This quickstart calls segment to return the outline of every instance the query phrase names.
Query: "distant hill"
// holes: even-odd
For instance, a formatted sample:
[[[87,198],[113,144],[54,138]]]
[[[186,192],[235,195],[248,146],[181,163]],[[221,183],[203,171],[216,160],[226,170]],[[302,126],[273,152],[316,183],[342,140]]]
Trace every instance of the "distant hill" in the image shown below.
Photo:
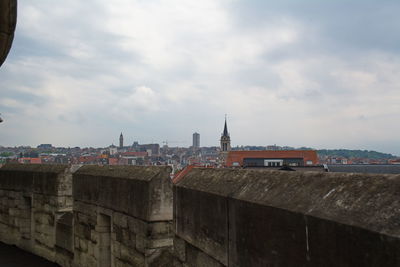
[[[323,149],[321,150],[317,150],[318,155],[321,156],[341,157],[348,158],[357,158],[376,159],[388,159],[397,158],[394,155],[375,151],[361,150],[336,149]]]
[[[349,159],[355,158],[372,159],[388,159],[399,158],[396,156],[391,154],[383,153],[375,151],[361,150],[339,149],[321,149],[316,151],[319,156],[342,157]],[[241,146],[233,147],[232,150],[248,150],[252,151],[257,150],[316,150],[316,149],[308,147],[301,147],[297,148],[286,146],[278,146],[275,145],[271,146]]]

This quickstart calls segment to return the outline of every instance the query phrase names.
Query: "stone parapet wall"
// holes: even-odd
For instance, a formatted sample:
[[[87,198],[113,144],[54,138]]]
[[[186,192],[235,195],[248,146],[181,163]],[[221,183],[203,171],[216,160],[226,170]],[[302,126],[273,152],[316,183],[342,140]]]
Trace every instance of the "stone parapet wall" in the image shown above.
[[[174,186],[174,226],[175,234],[174,245],[175,251],[174,266],[181,266],[361,266],[400,266],[400,226],[399,222],[400,204],[398,197],[400,190],[400,176],[384,175],[312,173],[252,170],[226,170],[194,169]]]
[[[102,167],[94,166],[84,166],[75,173],[73,178],[74,184],[73,194],[74,198],[74,244],[75,256],[74,263],[78,266],[172,266],[172,247],[173,243],[172,220],[172,184],[170,178],[171,169],[167,167],[159,167],[107,166]]]
[[[170,177],[171,169],[167,167],[95,166],[71,167],[64,165],[26,165],[17,164],[3,166],[0,171],[0,241],[13,244],[65,267],[94,266],[98,267],[123,266],[172,266],[173,235],[172,226],[172,183]]]
[[[268,171],[264,170],[194,169],[188,173],[173,187],[170,178],[171,169],[166,167],[104,166],[84,166],[79,169],[63,165],[5,165],[0,170],[0,241],[16,245],[66,267],[94,266],[98,267],[141,266],[205,266],[209,267],[238,266],[400,266],[400,203],[398,196],[400,189],[400,176],[332,173]]]
[[[0,241],[10,244],[13,244],[49,260],[54,261],[55,257],[55,231],[56,213],[60,210],[67,208],[72,208],[72,175],[67,165],[31,165],[9,164],[3,166],[0,170]]]
[[[74,200],[107,208],[116,211],[147,221],[172,221],[172,184],[169,178],[171,171],[171,167],[149,167],[127,166],[82,166],[74,175],[74,189],[73,194]]]

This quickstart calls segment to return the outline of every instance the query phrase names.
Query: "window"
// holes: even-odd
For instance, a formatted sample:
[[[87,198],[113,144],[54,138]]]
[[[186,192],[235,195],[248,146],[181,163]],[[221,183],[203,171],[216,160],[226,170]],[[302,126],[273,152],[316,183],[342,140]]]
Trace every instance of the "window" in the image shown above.
[[[276,167],[283,166],[283,160],[279,159],[264,159],[264,166],[272,167]]]

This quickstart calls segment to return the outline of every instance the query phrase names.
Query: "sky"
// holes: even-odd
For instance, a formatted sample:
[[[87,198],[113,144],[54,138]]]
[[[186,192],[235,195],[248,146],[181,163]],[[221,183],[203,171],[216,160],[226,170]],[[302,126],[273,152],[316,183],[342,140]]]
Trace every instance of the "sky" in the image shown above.
[[[7,59],[0,69],[0,112],[4,122],[0,124],[0,146],[52,144],[56,146],[102,147],[118,143],[119,133],[123,133],[126,146],[133,143],[168,142],[170,146],[190,146],[193,132],[201,133],[201,146],[218,146],[226,113],[232,145],[276,145],[297,147],[367,149],[400,155],[400,33],[400,1],[340,0],[284,0],[278,1],[262,0],[75,0],[63,1],[43,0],[18,0],[18,19],[14,42]]]

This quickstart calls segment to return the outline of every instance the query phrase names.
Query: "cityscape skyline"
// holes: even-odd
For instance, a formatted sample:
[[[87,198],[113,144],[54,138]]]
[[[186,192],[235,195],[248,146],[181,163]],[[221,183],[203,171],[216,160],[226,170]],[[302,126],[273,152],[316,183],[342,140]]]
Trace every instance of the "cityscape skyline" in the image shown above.
[[[385,154],[391,154],[395,157],[399,157],[400,155],[393,153],[382,151],[365,149],[361,148],[351,148],[339,147],[335,148],[319,147],[311,147],[299,145],[297,146],[292,146],[284,144],[241,144],[232,146],[232,148],[236,150],[242,148],[258,148],[258,149],[262,148],[270,150],[274,147],[278,150],[291,150],[306,149],[336,151],[334,150],[361,151],[367,151],[380,153]],[[113,142],[107,144],[95,146],[81,145],[59,145],[46,142],[35,144],[23,144],[8,146],[0,144],[0,149],[1,147],[5,148],[10,147],[10,148],[17,147],[29,147],[35,149],[45,145],[45,146],[49,145],[53,148],[71,148],[78,147],[83,149],[86,148],[92,148],[96,149],[112,147],[121,147],[120,144],[122,143]],[[187,144],[180,141],[176,142],[175,140],[171,142],[167,140],[157,142],[153,139],[147,142],[142,142],[135,139],[135,140],[130,143],[124,143],[124,147],[134,147],[138,144],[157,144],[161,146],[167,145],[167,147],[174,148],[193,148],[193,144],[188,141]],[[221,143],[213,145],[202,145],[198,148],[221,148]],[[122,140],[119,137],[119,142]],[[193,142],[193,134],[192,136],[192,142]]]
[[[192,132],[200,132],[202,146],[218,146],[222,115],[228,113],[229,127],[232,134],[232,147],[243,145],[276,145],[299,147],[365,149],[400,155],[398,112],[400,108],[399,70],[400,64],[397,30],[400,23],[400,2],[390,1],[340,1],[332,3],[319,1],[301,2],[288,0],[277,3],[258,1],[156,1],[67,1],[54,6],[50,0],[27,1],[19,1],[18,22],[13,45],[6,62],[0,70],[0,111],[3,121],[0,125],[0,146],[34,145],[50,143],[56,146],[103,147],[112,143],[118,145],[119,141],[115,138],[122,130],[126,144],[136,140],[142,143],[161,143],[166,140],[179,141],[182,146],[190,146]]]
[[[184,141],[172,141],[166,140],[160,141],[156,141],[153,139],[149,139],[143,142],[137,139],[133,139],[132,144],[129,143],[124,145],[124,136],[122,131],[118,138],[118,142],[111,142],[111,144],[102,145],[96,146],[90,146],[86,145],[80,146],[72,145],[68,146],[62,145],[54,145],[46,142],[35,145],[26,145],[26,144],[11,146],[4,146],[0,144],[0,147],[23,147],[25,146],[33,148],[39,148],[43,146],[49,146],[55,148],[57,147],[62,148],[71,148],[75,147],[86,148],[102,148],[113,147],[117,148],[116,144],[118,144],[118,148],[130,147],[134,147],[140,144],[160,144],[171,147],[180,148],[204,148],[219,147],[222,151],[230,150],[231,145],[230,144],[230,134],[227,127],[227,113],[225,116],[224,127],[219,140],[219,145],[208,145],[200,146],[200,133],[196,132],[192,133],[192,139],[191,143]],[[270,151],[274,146],[278,150],[308,149],[321,150],[354,150],[376,152],[385,154],[391,154],[395,157],[400,156],[397,154],[383,151],[371,150],[359,148],[351,149],[342,147],[338,148],[329,148],[323,147],[321,148],[305,146],[303,145],[293,146],[285,144],[241,144],[233,147],[234,149],[250,147],[263,147]],[[228,138],[226,140],[229,144],[228,146],[222,144],[224,138]]]

